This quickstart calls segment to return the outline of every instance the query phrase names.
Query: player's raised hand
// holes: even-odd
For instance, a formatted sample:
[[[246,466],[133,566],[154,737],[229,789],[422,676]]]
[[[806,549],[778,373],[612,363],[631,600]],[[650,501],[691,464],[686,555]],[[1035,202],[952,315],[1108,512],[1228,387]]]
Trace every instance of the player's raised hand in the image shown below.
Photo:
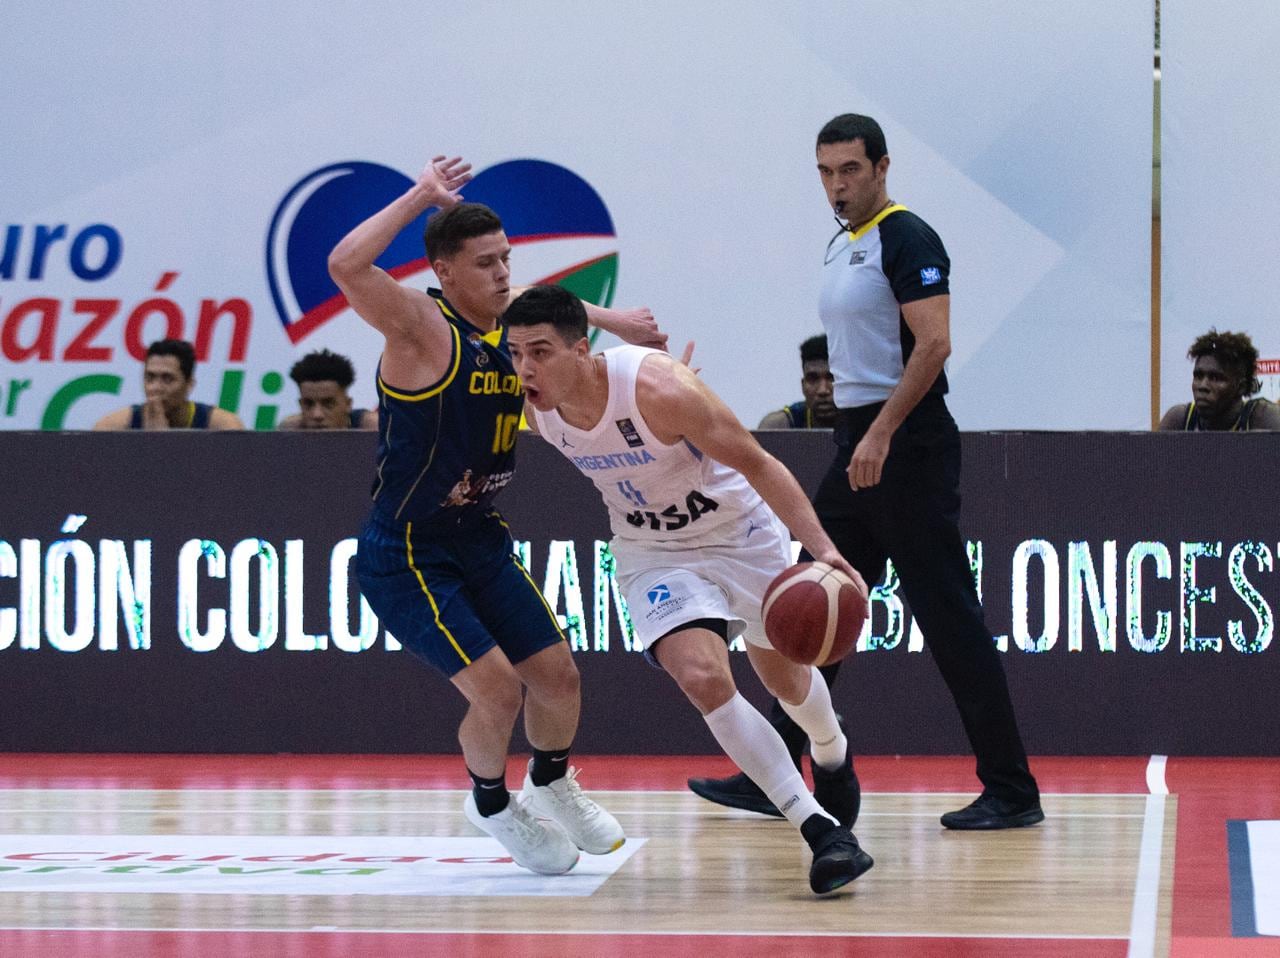
[[[613,311],[615,317],[609,330],[627,343],[660,349],[666,351],[668,335],[659,329],[651,311],[646,307]]]
[[[144,403],[142,409],[142,429],[147,430],[166,429],[170,428],[163,402],[158,398],[149,398]]]
[[[472,166],[460,157],[447,157],[440,155],[433,158],[424,168],[418,179],[418,186],[424,190],[434,205],[445,208],[458,204],[462,198],[459,192],[464,185],[472,179],[471,171]]]

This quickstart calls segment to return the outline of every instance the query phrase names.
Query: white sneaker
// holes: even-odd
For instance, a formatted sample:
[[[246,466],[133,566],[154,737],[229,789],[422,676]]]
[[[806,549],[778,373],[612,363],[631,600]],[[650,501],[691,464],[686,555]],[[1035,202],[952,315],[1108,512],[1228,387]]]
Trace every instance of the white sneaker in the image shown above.
[[[560,828],[538,822],[513,796],[507,808],[492,816],[483,816],[479,813],[473,794],[468,793],[464,803],[464,813],[468,821],[500,842],[517,864],[536,873],[550,875],[563,874],[572,869],[579,859],[579,851]]]
[[[613,816],[594,801],[587,797],[576,780],[577,769],[572,767],[565,776],[545,786],[534,786],[527,772],[520,795],[521,804],[537,817],[551,820],[562,827],[576,846],[586,852],[599,855],[607,854],[621,847],[625,841],[623,829]]]

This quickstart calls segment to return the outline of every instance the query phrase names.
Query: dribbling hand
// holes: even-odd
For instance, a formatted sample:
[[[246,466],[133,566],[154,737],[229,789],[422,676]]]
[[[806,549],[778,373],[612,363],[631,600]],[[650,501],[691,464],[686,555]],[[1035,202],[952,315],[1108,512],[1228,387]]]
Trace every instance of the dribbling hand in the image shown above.
[[[835,568],[847,575],[862,592],[864,596],[868,594],[867,586],[862,576],[843,556],[838,550],[833,548],[813,555],[815,561],[822,562]]]

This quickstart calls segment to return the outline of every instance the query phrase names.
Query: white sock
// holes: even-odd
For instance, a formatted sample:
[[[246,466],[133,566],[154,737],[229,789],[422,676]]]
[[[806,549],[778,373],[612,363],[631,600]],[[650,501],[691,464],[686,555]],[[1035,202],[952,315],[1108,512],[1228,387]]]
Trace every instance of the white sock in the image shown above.
[[[793,825],[799,828],[811,815],[818,814],[834,821],[819,805],[807,788],[790,757],[785,744],[775,729],[739,692],[733,698],[704,717],[712,733],[724,751],[760,788]]]
[[[806,698],[799,705],[791,705],[779,699],[781,707],[809,736],[812,759],[826,770],[836,769],[845,761],[847,750],[847,738],[840,729],[826,682],[818,669],[811,666],[811,684]]]

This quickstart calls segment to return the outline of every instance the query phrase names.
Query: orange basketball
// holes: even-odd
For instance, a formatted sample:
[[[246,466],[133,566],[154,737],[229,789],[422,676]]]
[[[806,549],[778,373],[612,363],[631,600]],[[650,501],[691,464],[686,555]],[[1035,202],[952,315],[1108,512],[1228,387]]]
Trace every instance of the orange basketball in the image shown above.
[[[766,635],[773,647],[786,658],[803,665],[824,665],[840,660],[852,650],[858,638],[867,614],[867,594],[848,575],[823,562],[806,562],[788,568],[772,581],[763,598],[762,617]]]

